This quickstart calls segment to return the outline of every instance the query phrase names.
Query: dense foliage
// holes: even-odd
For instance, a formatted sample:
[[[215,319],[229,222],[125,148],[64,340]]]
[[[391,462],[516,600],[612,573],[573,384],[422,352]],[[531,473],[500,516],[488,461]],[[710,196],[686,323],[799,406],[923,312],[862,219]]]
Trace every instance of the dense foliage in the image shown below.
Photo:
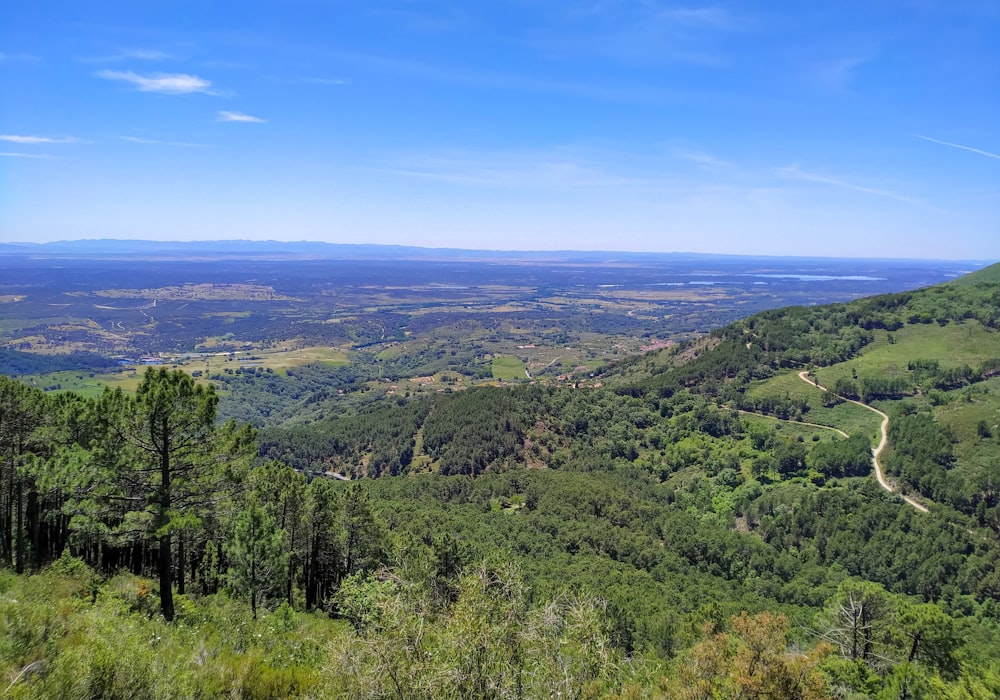
[[[982,407],[972,434],[943,422],[930,408],[973,396],[996,371],[989,357],[966,370],[919,358],[899,369],[906,386],[877,386],[842,371],[842,383],[814,399],[752,390],[790,366],[835,364],[911,324],[944,326],[966,322],[993,329],[999,321],[978,306],[996,292],[983,282],[867,300],[825,309],[800,308],[758,315],[687,347],[629,362],[606,377],[610,387],[484,387],[420,397],[361,402],[335,414],[308,392],[293,397],[315,419],[256,432],[246,424],[219,421],[217,389],[176,370],[149,369],[134,395],[110,389],[97,399],[42,392],[0,376],[0,564],[0,660],[11,697],[321,697],[508,698],[541,696],[708,698],[991,698],[1000,693],[1000,523],[996,472],[959,469],[964,454],[994,455],[996,425]],[[871,477],[871,435],[791,422],[859,400],[909,397],[890,406],[888,471],[933,505],[921,513],[879,487]],[[294,381],[255,371],[228,374],[225,382],[261,382],[262,396],[294,391]],[[350,390],[349,377],[324,389],[319,369],[302,378],[327,394]]]

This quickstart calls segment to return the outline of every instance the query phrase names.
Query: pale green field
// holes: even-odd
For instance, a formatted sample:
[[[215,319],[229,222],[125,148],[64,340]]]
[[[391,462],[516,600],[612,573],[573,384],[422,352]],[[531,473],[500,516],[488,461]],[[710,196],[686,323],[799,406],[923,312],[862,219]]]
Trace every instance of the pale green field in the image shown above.
[[[864,349],[859,357],[829,367],[818,368],[813,371],[820,384],[831,387],[841,378],[908,374],[907,364],[915,360],[937,360],[943,368],[966,364],[974,368],[986,359],[1000,357],[1000,334],[973,321],[943,327],[928,324],[908,325],[891,334],[895,342],[889,343],[890,334],[883,330],[875,332],[875,341]],[[931,408],[937,420],[950,428],[955,437],[955,470],[967,479],[974,479],[986,469],[1000,468],[1000,378],[993,379],[944,393],[947,402]],[[852,435],[862,430],[874,442],[878,440],[880,419],[877,415],[854,404],[844,402],[828,409],[822,405],[822,392],[799,379],[794,370],[752,386],[749,396],[784,396],[807,399],[810,407],[803,420],[837,427]],[[906,400],[925,407],[931,403],[924,394]],[[879,401],[876,406],[891,413],[894,401]],[[985,424],[988,435],[979,435],[980,421]],[[891,449],[885,457],[891,463]]]
[[[190,373],[200,371],[202,380],[228,369],[234,370],[242,366],[260,367],[283,373],[288,369],[307,364],[316,363],[332,367],[345,366],[351,363],[347,353],[337,348],[313,347],[308,348],[248,351],[198,357],[169,359],[159,366],[182,369]],[[24,382],[39,388],[48,388],[58,386],[60,391],[73,391],[89,397],[96,397],[107,387],[120,387],[126,391],[134,391],[140,382],[146,367],[138,366],[115,372],[90,374],[78,371],[66,371],[21,377]]]
[[[949,392],[952,401],[932,409],[937,420],[951,429],[957,441],[954,445],[956,468],[964,478],[972,478],[986,470],[994,471],[1000,468],[1000,376],[960,390]],[[989,435],[985,436],[979,434],[979,421],[985,422]]]
[[[759,383],[748,391],[749,396],[787,396],[793,399],[806,399],[810,408],[803,416],[804,421],[837,428],[851,435],[859,433],[866,434],[873,443],[877,443],[880,436],[881,418],[876,414],[858,405],[846,402],[830,407],[823,406],[823,391],[799,379],[797,371],[790,371]]]
[[[875,330],[875,341],[863,349],[859,357],[828,367],[816,369],[815,373],[821,384],[831,386],[839,379],[852,377],[855,370],[858,376],[898,375],[907,373],[907,363],[916,360],[937,360],[943,368],[960,366],[966,364],[974,368],[986,359],[1000,357],[1000,333],[984,327],[978,321],[968,320],[960,324],[949,324],[944,327],[933,324],[908,325],[890,334],[883,330]],[[887,341],[890,335],[894,338],[894,344]]]
[[[43,389],[58,386],[58,391],[72,391],[90,398],[97,398],[107,386],[111,388],[120,387],[126,391],[134,391],[138,386],[141,379],[141,370],[137,373],[130,370],[122,372],[109,374],[97,374],[93,376],[77,371],[65,371],[52,373],[44,375],[30,375],[19,378],[31,386]]]
[[[494,378],[503,381],[512,381],[527,378],[523,362],[519,358],[508,356],[496,356],[492,361],[492,374]]]
[[[801,436],[808,443],[812,443],[815,437],[817,442],[826,442],[843,438],[836,431],[830,428],[819,428],[768,416],[740,413],[740,420],[745,429],[755,427],[775,431],[784,438],[794,440]]]

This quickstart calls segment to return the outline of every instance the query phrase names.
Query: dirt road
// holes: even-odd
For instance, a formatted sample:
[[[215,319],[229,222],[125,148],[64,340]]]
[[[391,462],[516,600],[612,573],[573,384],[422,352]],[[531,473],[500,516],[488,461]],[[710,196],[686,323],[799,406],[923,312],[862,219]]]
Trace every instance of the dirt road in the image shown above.
[[[872,462],[877,480],[881,487],[891,493],[897,493],[890,482],[885,478],[878,458],[888,442],[888,434],[889,416],[880,410],[859,401],[841,397],[846,401],[853,403],[877,414],[882,418],[880,427],[881,437],[877,446],[872,451]],[[897,494],[911,506],[922,512],[929,512],[925,506],[912,498],[903,494]],[[828,391],[825,387],[808,378],[808,370],[797,373],[800,379],[822,391]]]

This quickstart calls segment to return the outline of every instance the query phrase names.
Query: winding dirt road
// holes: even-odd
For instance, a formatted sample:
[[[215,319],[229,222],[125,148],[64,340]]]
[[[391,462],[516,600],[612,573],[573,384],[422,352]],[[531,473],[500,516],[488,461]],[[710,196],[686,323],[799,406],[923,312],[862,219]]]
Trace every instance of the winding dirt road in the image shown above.
[[[881,437],[880,442],[872,451],[872,462],[877,480],[881,487],[888,492],[897,494],[907,503],[921,512],[929,512],[927,507],[907,495],[896,492],[892,485],[885,478],[878,458],[888,442],[888,432],[889,416],[880,410],[862,402],[844,397],[840,398],[869,410],[879,415],[882,419],[880,427]],[[806,383],[823,391],[828,391],[825,387],[808,378],[808,371],[803,371],[798,373],[799,378]]]

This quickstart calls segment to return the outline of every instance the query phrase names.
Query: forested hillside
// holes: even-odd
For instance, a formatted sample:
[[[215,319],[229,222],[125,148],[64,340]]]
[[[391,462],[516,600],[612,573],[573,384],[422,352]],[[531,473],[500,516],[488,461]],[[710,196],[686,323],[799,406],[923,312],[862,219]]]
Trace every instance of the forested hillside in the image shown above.
[[[305,423],[264,429],[219,420],[216,389],[178,370],[148,369],[135,394],[109,389],[98,398],[45,393],[0,376],[0,659],[12,697],[276,697],[995,698],[1000,692],[1000,284],[995,266],[952,284],[830,306],[796,307],[754,315],[694,341],[619,363],[599,378],[601,386],[547,385],[481,387],[409,398],[393,397]],[[888,487],[875,480],[870,452],[882,438],[888,439],[879,456]],[[900,500],[903,491],[925,511]]]

